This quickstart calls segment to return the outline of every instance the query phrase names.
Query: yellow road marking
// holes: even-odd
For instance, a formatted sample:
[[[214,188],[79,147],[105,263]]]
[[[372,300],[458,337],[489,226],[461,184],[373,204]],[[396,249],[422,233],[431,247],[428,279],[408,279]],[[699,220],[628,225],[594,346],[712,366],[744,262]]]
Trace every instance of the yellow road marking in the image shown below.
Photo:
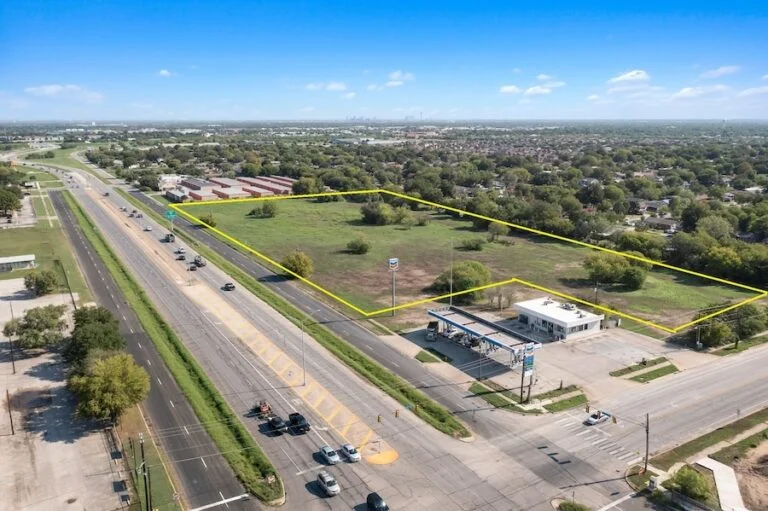
[[[354,419],[352,419],[346,424],[340,432],[341,436],[346,438],[346,435],[351,427],[355,422],[358,422]]]
[[[303,391],[299,392],[298,393],[299,396],[303,398],[309,393],[313,390],[316,385],[315,381],[311,381]]]
[[[320,399],[315,402],[311,407],[316,410],[319,405],[326,399],[327,395],[324,390],[323,393],[320,397]]]
[[[357,447],[358,450],[362,450],[367,444],[374,432],[371,428],[365,436],[363,440]]]
[[[282,352],[278,352],[274,357],[267,362],[268,366],[272,366],[273,363],[282,356]]]
[[[329,416],[325,417],[326,422],[330,423],[335,417],[343,408],[343,406],[339,405]]]
[[[169,207],[191,221],[204,226],[221,237],[231,242],[308,285],[314,289],[332,298],[366,317],[374,316],[450,297],[499,286],[511,284],[519,284],[567,299],[618,316],[671,333],[675,333],[689,327],[768,296],[768,291],[639,256],[625,253],[521,225],[470,212],[392,191],[380,189],[363,190],[254,198],[212,200],[181,204],[170,204]],[[207,224],[184,209],[190,207],[263,201],[354,195],[360,194],[387,194],[391,196],[424,204],[434,208],[455,212],[461,215],[501,224],[519,230],[578,245],[592,250],[596,250],[647,263],[664,268],[696,276],[701,278],[755,292],[759,294],[710,314],[676,327],[668,327],[625,313],[604,307],[552,289],[515,278],[455,293],[424,299],[374,311],[365,311],[328,290],[286,268],[278,262],[218,229]]]

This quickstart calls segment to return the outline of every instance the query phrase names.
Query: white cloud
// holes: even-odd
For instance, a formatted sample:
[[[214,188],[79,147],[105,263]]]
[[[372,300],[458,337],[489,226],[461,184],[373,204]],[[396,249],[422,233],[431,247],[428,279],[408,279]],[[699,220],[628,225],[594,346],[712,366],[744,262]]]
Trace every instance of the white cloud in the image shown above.
[[[174,75],[174,73],[167,69],[162,69],[157,72],[157,76],[165,78],[168,78]]]
[[[649,74],[644,70],[637,69],[622,74],[612,78],[609,81],[609,83],[635,82],[640,81],[646,81],[650,79]]]
[[[383,86],[375,84],[370,84],[365,88],[369,91],[379,91],[383,90]]]
[[[552,89],[542,86],[537,85],[529,88],[525,90],[524,94],[525,96],[538,95],[545,95],[551,93]]]
[[[540,74],[535,78],[540,81],[545,81],[552,80],[554,77],[550,75],[544,74]]]
[[[517,94],[521,92],[520,88],[514,85],[504,85],[500,87],[499,91],[500,93],[509,94]]]
[[[331,82],[326,85],[326,90],[331,91],[342,91],[346,90],[346,84],[342,82]]]
[[[341,82],[315,82],[311,83],[308,83],[305,87],[306,90],[314,90],[339,91],[344,91],[347,87],[345,83]]]
[[[29,94],[34,96],[91,103],[101,102],[104,99],[102,94],[77,85],[68,85],[53,84],[25,88],[24,91]]]
[[[389,80],[393,82],[403,82],[415,80],[414,74],[409,72],[404,72],[400,70],[396,70],[389,74]]]
[[[585,98],[589,101],[596,101],[600,99],[600,96],[596,94],[593,94]]]
[[[716,69],[709,70],[704,72],[705,73],[700,74],[700,78],[707,79],[713,78],[717,78],[728,75],[736,73],[740,70],[740,66],[730,65],[728,66],[723,66]]]
[[[742,91],[738,93],[738,96],[743,97],[748,97],[757,95],[768,94],[768,86],[762,86],[764,87],[749,88]]]
[[[760,78],[763,80],[768,80],[768,74],[764,75]]]
[[[555,88],[562,87],[566,85],[566,82],[562,81],[549,81],[543,84],[543,86],[547,88]]]
[[[676,93],[672,95],[672,99],[681,99],[692,98],[708,94],[724,92],[730,89],[726,86],[722,85],[715,85],[710,87],[687,87],[683,88]]]
[[[348,92],[344,94],[343,93],[342,98],[347,99],[352,99],[356,97],[356,93],[354,92]]]
[[[400,80],[391,80],[385,83],[386,88],[387,87],[396,87],[404,85],[404,81]]]

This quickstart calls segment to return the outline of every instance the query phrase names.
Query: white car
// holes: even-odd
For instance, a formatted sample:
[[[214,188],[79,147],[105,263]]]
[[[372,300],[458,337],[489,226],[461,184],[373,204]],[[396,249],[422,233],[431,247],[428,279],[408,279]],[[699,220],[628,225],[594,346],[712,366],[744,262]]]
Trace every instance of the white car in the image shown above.
[[[596,425],[607,421],[612,417],[609,413],[598,410],[589,415],[585,422],[589,425]]]
[[[329,446],[325,445],[320,448],[320,454],[323,459],[330,465],[334,465],[340,462],[341,460],[338,454],[332,449]]]
[[[332,475],[325,471],[321,471],[318,475],[317,479],[318,483],[325,493],[329,496],[334,496],[340,494],[340,486]]]
[[[150,226],[145,226],[144,229],[144,231],[148,231],[146,232],[152,231],[152,227]]]
[[[347,460],[352,463],[361,461],[361,456],[359,452],[353,445],[349,444],[345,444],[341,446],[340,451]]]
[[[185,252],[185,251],[184,247],[178,247],[175,252],[178,254],[184,254]]]

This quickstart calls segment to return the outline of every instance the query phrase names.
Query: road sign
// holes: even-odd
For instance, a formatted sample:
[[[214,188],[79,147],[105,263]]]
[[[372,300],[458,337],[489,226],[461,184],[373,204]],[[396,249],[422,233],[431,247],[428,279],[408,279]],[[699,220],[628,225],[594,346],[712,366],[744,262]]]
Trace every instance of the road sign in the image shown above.
[[[397,258],[389,258],[388,262],[389,270],[394,272],[399,270],[399,259]]]
[[[524,375],[527,376],[531,375],[533,373],[534,363],[534,354],[529,354],[524,357],[523,366]]]
[[[171,220],[173,220],[177,215],[175,211],[171,210],[166,210],[165,213],[165,218]]]

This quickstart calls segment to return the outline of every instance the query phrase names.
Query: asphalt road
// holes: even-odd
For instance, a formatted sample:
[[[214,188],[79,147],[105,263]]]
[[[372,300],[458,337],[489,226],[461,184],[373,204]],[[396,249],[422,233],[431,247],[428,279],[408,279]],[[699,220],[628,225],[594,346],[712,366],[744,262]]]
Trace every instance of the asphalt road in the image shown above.
[[[77,223],[59,192],[50,192],[51,200],[63,227],[73,247],[79,264],[98,303],[111,311],[120,322],[120,329],[127,342],[127,350],[152,378],[150,392],[143,405],[155,440],[159,442],[182,486],[183,503],[189,508],[202,507],[226,498],[243,495],[245,491],[201,424],[165,366],[154,346],[101,260],[94,251],[90,243],[82,234]],[[255,500],[228,502],[227,507],[234,509],[259,509]]]

